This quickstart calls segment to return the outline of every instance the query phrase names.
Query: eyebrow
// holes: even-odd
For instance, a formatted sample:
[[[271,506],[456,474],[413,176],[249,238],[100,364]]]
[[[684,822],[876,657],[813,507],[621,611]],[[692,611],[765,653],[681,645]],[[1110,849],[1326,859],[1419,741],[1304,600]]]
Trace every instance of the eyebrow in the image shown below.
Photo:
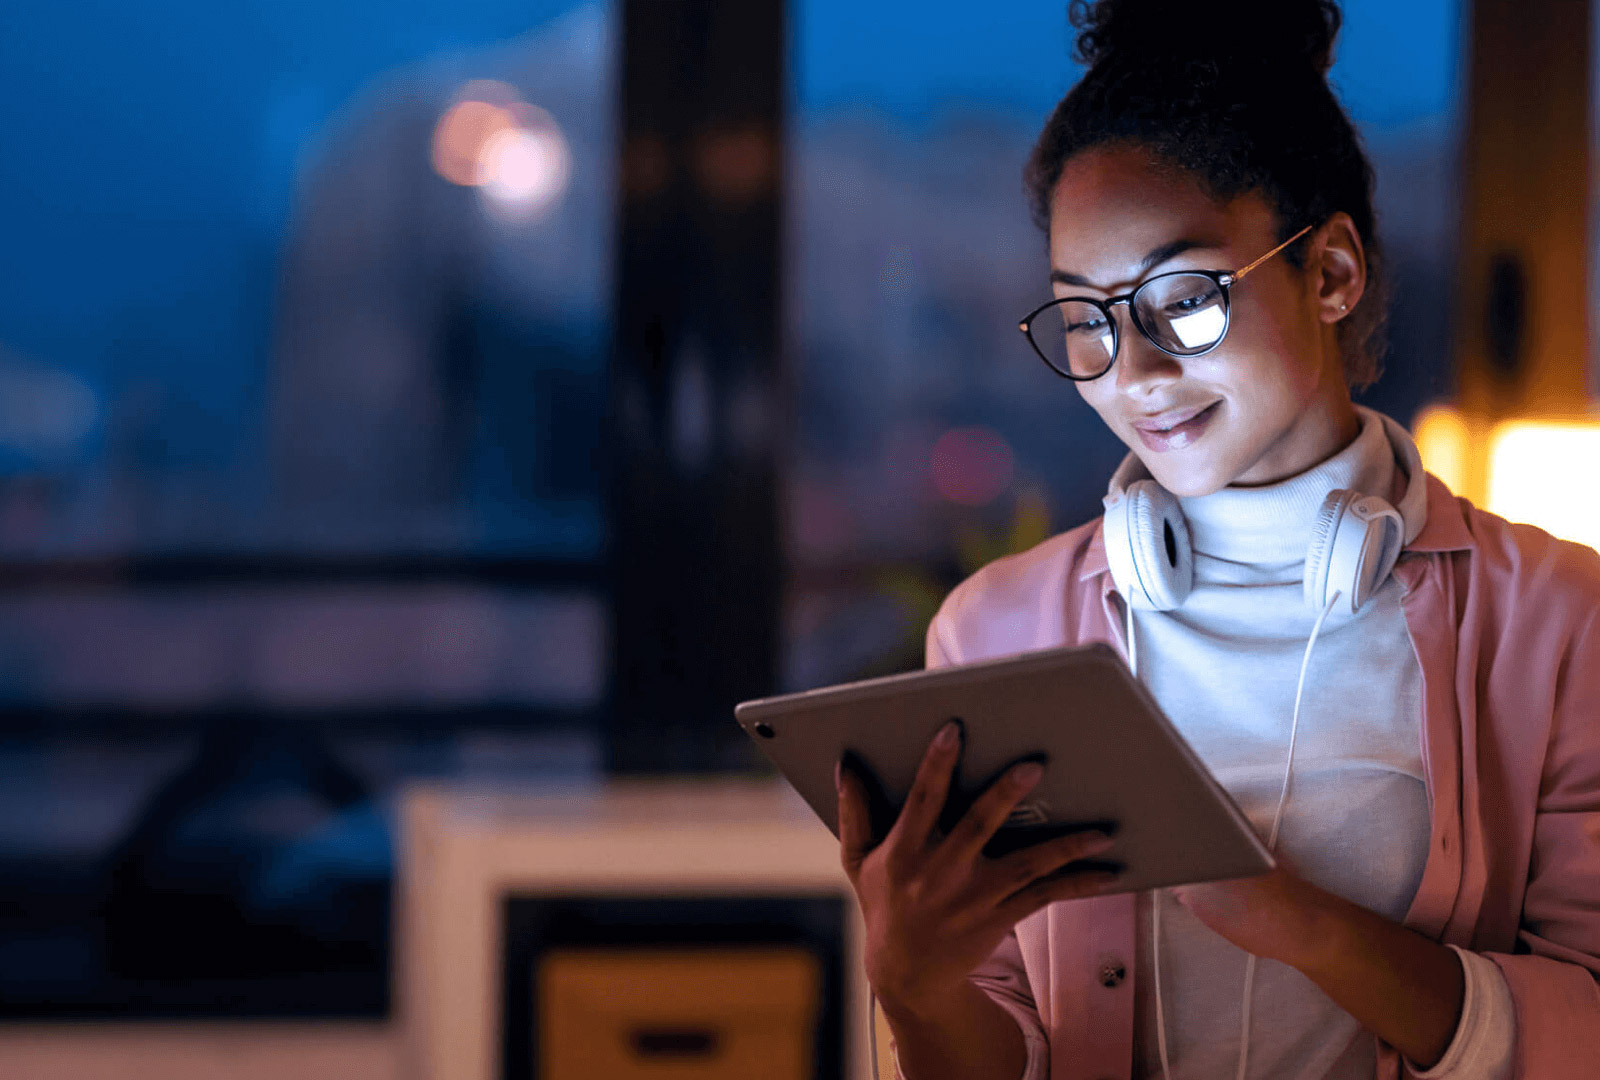
[[[1169,242],[1152,250],[1143,257],[1138,266],[1135,276],[1142,277],[1152,269],[1190,250],[1212,248],[1220,246],[1214,241],[1185,238]],[[1088,279],[1080,275],[1058,269],[1051,269],[1050,282],[1090,288],[1098,288]]]

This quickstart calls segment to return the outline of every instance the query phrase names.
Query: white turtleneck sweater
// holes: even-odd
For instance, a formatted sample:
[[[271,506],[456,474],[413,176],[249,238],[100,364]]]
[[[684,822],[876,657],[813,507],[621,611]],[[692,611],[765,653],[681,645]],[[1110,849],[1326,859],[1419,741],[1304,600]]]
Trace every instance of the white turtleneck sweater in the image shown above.
[[[1395,502],[1407,481],[1377,414],[1364,410],[1362,432],[1344,451],[1300,476],[1265,488],[1227,488],[1208,496],[1180,500],[1195,551],[1195,585],[1186,602],[1175,611],[1135,613],[1140,678],[1263,837],[1269,832],[1283,777],[1297,677],[1316,616],[1302,600],[1302,573],[1316,512],[1330,489],[1350,488]],[[1421,878],[1430,832],[1429,807],[1420,752],[1421,674],[1400,606],[1401,586],[1391,577],[1356,616],[1326,621],[1309,663],[1290,790],[1277,850],[1308,881],[1396,921],[1403,920]],[[1139,971],[1151,974],[1150,904],[1160,898],[1162,991],[1173,1080],[1232,1080],[1236,1073],[1246,956],[1162,892],[1140,897]],[[1278,1080],[1371,1080],[1376,1066],[1375,1040],[1296,969],[1260,959],[1253,992],[1250,1077]],[[1444,1058],[1422,1078],[1501,1080],[1508,1075],[1515,1027],[1509,992],[1497,967],[1486,958],[1458,950],[1468,985],[1462,1021]],[[1160,1078],[1152,978],[1137,980],[1134,1078]]]

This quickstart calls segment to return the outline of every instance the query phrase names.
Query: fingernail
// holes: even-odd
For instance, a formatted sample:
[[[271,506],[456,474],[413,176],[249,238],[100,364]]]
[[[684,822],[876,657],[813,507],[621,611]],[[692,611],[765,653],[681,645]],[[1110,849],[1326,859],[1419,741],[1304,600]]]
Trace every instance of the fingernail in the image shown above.
[[[1034,786],[1042,777],[1045,767],[1039,762],[1030,761],[1021,764],[1014,768],[1011,774],[1011,783],[1019,789],[1028,789]]]
[[[842,760],[835,762],[834,775],[836,790],[843,792],[843,773]]]
[[[1091,854],[1105,851],[1114,846],[1111,838],[1100,832],[1093,832],[1086,835],[1086,847]]]
[[[959,738],[959,725],[954,721],[950,721],[940,728],[935,738],[935,745],[942,750],[947,750],[955,746]]]

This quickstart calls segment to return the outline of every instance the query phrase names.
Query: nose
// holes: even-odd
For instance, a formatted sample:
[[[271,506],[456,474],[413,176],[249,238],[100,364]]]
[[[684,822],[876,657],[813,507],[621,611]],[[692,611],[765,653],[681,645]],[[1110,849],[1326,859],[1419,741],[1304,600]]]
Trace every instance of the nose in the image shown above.
[[[1113,370],[1117,392],[1136,398],[1148,397],[1157,389],[1180,378],[1183,372],[1181,360],[1165,352],[1153,344],[1135,324],[1131,309],[1116,313],[1122,318],[1120,353]]]

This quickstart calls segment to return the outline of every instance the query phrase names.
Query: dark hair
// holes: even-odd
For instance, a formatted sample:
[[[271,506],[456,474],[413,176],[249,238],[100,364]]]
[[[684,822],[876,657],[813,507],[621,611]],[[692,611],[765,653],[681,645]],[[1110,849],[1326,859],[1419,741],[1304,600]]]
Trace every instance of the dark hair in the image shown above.
[[[1258,192],[1278,214],[1280,240],[1341,210],[1349,214],[1365,246],[1368,279],[1364,296],[1338,326],[1346,379],[1354,390],[1370,385],[1378,376],[1385,351],[1387,298],[1373,205],[1373,174],[1359,137],[1325,79],[1342,16],[1335,0],[1213,0],[1201,8],[1172,0],[1072,0],[1068,17],[1078,32],[1076,56],[1089,70],[1054,110],[1039,137],[1024,174],[1035,220],[1048,231],[1050,199],[1069,158],[1093,147],[1120,144],[1139,147],[1197,180],[1210,196],[1220,201]],[[1284,253],[1296,267],[1305,267],[1303,241]]]

